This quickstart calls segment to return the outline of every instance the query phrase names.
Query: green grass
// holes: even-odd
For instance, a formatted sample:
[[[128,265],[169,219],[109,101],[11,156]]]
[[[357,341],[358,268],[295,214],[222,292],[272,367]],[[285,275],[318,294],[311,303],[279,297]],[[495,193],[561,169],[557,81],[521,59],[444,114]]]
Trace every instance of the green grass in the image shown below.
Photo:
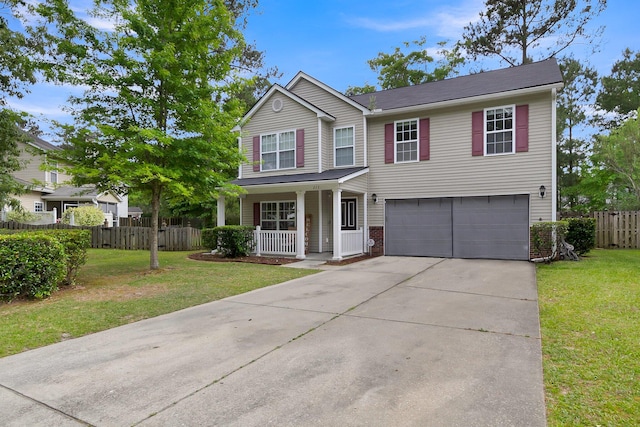
[[[594,250],[580,262],[559,262],[548,265],[539,265],[537,272],[541,322],[544,377],[548,420],[548,426],[617,426],[638,425],[640,421],[640,250]]]
[[[188,252],[160,252],[161,270],[149,271],[149,251],[89,250],[89,262],[81,269],[76,286],[63,288],[49,299],[41,301],[15,301],[11,303],[0,303],[0,357],[99,331],[192,306],[216,300],[314,273],[314,270],[298,269],[243,263],[224,263],[195,261],[187,258]]]

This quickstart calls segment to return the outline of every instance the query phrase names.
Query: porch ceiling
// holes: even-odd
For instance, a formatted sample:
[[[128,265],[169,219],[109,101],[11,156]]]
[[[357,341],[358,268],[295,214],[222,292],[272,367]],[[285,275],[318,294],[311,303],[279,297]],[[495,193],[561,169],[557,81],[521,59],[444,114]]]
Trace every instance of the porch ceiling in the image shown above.
[[[299,190],[321,190],[338,188],[343,183],[368,172],[368,167],[352,167],[354,168],[334,169],[328,170],[321,173],[309,173],[286,175],[282,175],[237,179],[231,183],[242,187],[251,194],[264,193],[287,192]]]

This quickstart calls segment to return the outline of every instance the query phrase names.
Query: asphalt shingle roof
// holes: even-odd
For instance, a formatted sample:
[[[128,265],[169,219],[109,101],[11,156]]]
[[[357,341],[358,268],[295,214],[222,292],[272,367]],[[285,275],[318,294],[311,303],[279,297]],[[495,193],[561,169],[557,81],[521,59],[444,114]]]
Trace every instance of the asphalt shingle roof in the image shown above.
[[[467,98],[542,86],[563,82],[559,67],[555,59],[551,59],[520,66],[490,71],[417,85],[352,96],[351,99],[366,107],[370,107],[373,98],[376,109],[389,110]]]
[[[337,180],[345,177],[365,169],[367,167],[352,167],[354,168],[334,169],[328,170],[321,173],[308,173],[288,175],[282,175],[237,179],[231,182],[234,184],[242,186],[295,183],[309,182],[331,180]]]

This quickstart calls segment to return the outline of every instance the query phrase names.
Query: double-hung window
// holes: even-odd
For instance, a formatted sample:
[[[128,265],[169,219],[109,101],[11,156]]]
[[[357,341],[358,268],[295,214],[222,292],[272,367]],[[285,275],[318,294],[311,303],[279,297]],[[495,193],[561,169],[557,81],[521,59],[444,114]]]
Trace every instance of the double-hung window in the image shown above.
[[[338,128],[334,129],[335,165],[336,167],[347,166],[352,166],[355,164],[354,155],[354,127],[346,127],[342,128]]]
[[[261,150],[262,170],[271,170],[295,168],[295,163],[296,157],[295,153],[296,143],[296,135],[295,131],[285,131],[280,133],[266,134],[261,136]]]
[[[34,204],[34,212],[43,212],[44,210],[44,202],[39,201],[35,201]]]
[[[512,106],[504,106],[485,110],[485,154],[489,155],[500,154],[510,154],[515,152],[514,135],[514,112],[515,108]]]
[[[418,160],[418,119],[413,119],[409,120],[395,122],[395,146],[396,162],[412,162]]]
[[[261,205],[261,222],[260,220],[261,229],[266,230],[288,230],[295,227],[296,215],[294,201],[283,201],[281,202],[262,202]]]

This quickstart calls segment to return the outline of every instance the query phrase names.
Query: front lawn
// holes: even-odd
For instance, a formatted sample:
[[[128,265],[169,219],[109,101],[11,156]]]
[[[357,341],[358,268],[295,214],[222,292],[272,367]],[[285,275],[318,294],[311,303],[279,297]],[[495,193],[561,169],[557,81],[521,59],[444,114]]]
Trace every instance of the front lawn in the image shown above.
[[[80,271],[76,286],[62,289],[45,301],[15,301],[11,303],[0,302],[0,353],[1,357],[136,321],[219,299],[304,276],[317,271],[242,263],[220,263],[189,260],[187,252],[160,252],[160,270],[148,271],[149,251],[135,251],[90,249],[88,262]]]
[[[548,265],[539,265],[537,271],[542,337],[543,362],[548,424],[552,426],[578,425],[591,426],[608,426],[639,425],[640,415],[640,250],[594,250],[580,262],[559,262]]]

